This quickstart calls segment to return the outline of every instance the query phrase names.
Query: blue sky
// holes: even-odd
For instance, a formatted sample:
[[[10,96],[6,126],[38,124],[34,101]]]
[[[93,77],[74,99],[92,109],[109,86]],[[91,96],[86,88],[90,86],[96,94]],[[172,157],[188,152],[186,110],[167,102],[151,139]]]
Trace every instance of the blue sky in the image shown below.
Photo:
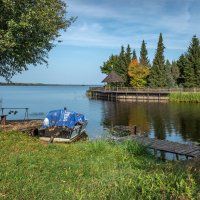
[[[49,83],[72,84],[99,84],[105,75],[101,74],[100,67],[105,60],[112,54],[119,53],[121,45],[127,46],[129,43],[132,48],[136,50],[138,57],[142,40],[146,42],[150,60],[152,61],[157,44],[159,33],[162,32],[165,46],[165,57],[170,60],[176,59],[187,50],[192,37],[195,33],[199,38],[200,28],[199,24],[200,18],[200,0],[108,0],[67,0],[68,10],[68,16],[78,16],[77,21],[59,38],[64,41],[55,47],[49,54],[49,67],[44,66],[30,67],[30,70],[14,77],[11,81],[16,82]]]

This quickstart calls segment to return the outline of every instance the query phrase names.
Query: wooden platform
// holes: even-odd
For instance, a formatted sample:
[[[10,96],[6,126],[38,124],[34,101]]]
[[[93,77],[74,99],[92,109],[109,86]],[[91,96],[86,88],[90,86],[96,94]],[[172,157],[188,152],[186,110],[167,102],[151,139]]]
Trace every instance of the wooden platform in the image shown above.
[[[147,88],[141,89],[125,87],[114,87],[110,88],[102,87],[90,87],[88,91],[89,96],[93,99],[98,99],[112,101],[130,101],[135,102],[133,101],[146,102],[167,102],[169,99],[169,94],[174,93],[195,92],[200,92],[200,88],[186,89],[178,89],[174,88],[168,89],[155,89]]]
[[[157,151],[159,151],[176,154],[177,155],[183,155],[187,157],[188,158],[196,158],[200,159],[200,146],[187,144],[181,144],[179,143],[166,140],[160,140],[158,139],[141,136],[135,135],[130,135],[132,136],[120,137],[112,137],[111,135],[110,139],[113,140],[120,142],[127,140],[134,140],[144,145],[148,146],[148,147]]]

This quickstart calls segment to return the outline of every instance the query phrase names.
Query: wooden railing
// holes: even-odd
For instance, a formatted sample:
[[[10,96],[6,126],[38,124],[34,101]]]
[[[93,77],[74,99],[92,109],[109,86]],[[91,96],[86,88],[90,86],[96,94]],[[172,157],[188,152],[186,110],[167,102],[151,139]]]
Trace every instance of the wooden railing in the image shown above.
[[[149,93],[153,92],[158,93],[160,92],[163,93],[167,92],[166,93],[185,92],[200,92],[200,88],[141,88],[125,87],[90,87],[89,90],[92,91],[111,91],[109,92],[113,91],[126,92],[148,92],[146,93],[151,92]]]

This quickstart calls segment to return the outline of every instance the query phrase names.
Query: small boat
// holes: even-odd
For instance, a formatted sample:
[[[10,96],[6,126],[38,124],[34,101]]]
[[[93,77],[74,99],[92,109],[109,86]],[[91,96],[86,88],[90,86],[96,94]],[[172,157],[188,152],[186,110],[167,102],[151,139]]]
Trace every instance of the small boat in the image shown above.
[[[88,121],[83,114],[78,113],[70,111],[69,110],[68,112],[66,108],[63,109],[53,110],[47,113],[47,114],[43,122],[42,127],[38,129],[38,135],[40,139],[44,141],[48,141],[49,143],[56,142],[69,143],[77,141],[84,138],[87,138],[87,134],[85,130],[85,129],[87,125]]]

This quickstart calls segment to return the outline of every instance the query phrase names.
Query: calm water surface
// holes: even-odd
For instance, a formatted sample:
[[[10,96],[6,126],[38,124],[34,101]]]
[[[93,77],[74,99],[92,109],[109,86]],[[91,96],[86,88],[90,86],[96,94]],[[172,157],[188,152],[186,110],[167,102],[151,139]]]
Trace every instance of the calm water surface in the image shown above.
[[[166,139],[186,143],[194,142],[200,145],[200,104],[189,104],[181,103],[183,104],[171,103],[142,103],[120,102],[113,102],[97,100],[90,100],[86,95],[86,91],[90,86],[0,86],[0,98],[2,107],[29,107],[29,118],[44,118],[45,114],[50,110],[57,109],[65,107],[69,110],[79,112],[85,115],[89,121],[87,128],[88,135],[92,138],[104,136],[107,130],[106,128],[112,125],[137,125],[142,133],[143,132],[151,137],[155,137],[161,139]],[[24,119],[24,111],[19,111],[16,115],[12,114],[8,115],[8,119]],[[9,110],[4,113],[7,114]]]

